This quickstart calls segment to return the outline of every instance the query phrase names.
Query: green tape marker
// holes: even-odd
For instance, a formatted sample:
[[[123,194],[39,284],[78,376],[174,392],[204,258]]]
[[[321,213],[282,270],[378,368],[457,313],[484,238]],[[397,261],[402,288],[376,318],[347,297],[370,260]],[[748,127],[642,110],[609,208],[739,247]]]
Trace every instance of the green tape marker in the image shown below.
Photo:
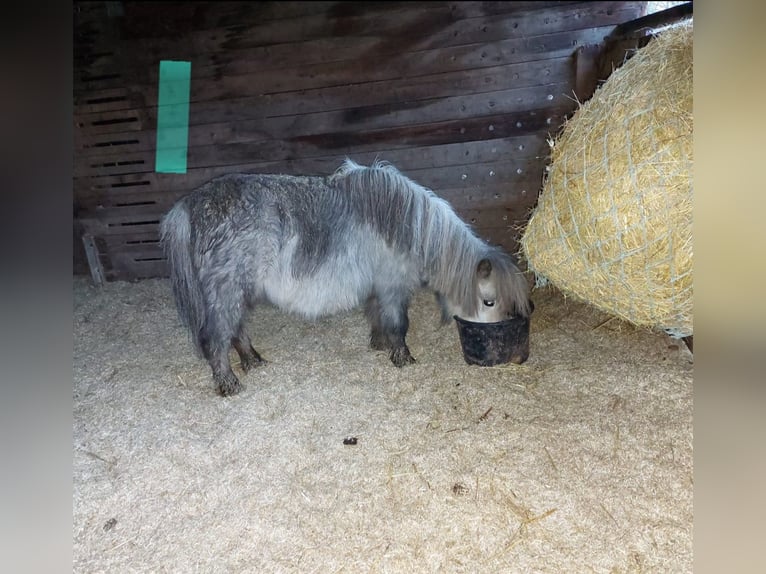
[[[164,60],[160,62],[155,171],[163,173],[187,173],[188,134],[190,89],[191,62]]]

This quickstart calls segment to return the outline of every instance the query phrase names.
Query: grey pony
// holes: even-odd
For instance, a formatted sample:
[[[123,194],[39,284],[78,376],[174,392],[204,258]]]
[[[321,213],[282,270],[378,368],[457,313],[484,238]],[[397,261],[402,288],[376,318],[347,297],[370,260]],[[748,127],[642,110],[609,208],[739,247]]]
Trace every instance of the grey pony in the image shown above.
[[[208,361],[216,390],[223,396],[239,393],[242,385],[230,366],[229,353],[232,346],[236,349],[244,372],[265,362],[252,345],[245,328],[248,313],[257,303],[268,303],[309,320],[363,306],[371,327],[370,347],[389,351],[391,362],[399,368],[415,361],[405,341],[409,326],[408,309],[413,292],[424,287],[434,291],[442,309],[442,321],[447,322],[455,315],[478,322],[492,322],[515,316],[530,316],[529,286],[512,257],[479,238],[442,197],[409,179],[388,162],[377,161],[367,168],[348,159],[328,177],[267,174],[229,174],[211,180],[178,201],[160,222],[160,240],[167,258],[177,310],[199,353]]]

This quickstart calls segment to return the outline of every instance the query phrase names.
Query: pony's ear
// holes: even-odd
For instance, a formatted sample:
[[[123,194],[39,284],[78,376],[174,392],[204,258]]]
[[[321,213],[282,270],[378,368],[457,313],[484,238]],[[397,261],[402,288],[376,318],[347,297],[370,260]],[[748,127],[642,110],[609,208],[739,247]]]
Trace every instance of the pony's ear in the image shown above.
[[[487,259],[482,259],[479,263],[477,267],[477,275],[480,279],[484,279],[488,278],[491,273],[492,269],[491,262]]]

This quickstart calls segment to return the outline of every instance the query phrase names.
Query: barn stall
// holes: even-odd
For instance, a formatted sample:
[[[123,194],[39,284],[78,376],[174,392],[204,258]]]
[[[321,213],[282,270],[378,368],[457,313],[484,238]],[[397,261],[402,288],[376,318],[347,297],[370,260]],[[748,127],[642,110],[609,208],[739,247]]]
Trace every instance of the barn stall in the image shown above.
[[[236,172],[329,175],[347,156],[364,164],[383,158],[451,203],[481,237],[516,254],[550,160],[550,139],[624,60],[651,41],[650,30],[690,15],[690,4],[649,15],[646,2],[378,3],[170,3],[88,2],[74,4],[75,71],[74,262],[75,329],[73,542],[75,571],[596,571],[691,570],[692,478],[692,356],[683,342],[629,323],[550,287],[535,289],[529,361],[484,369],[464,364],[455,326],[438,327],[438,308],[427,294],[418,294],[411,309],[409,344],[418,362],[400,370],[367,346],[368,329],[361,311],[307,323],[265,307],[257,308],[250,323],[255,342],[270,364],[243,377],[246,390],[231,400],[213,395],[207,365],[197,357],[175,313],[158,236],[158,222],[175,200],[217,175]],[[159,105],[163,62],[189,64],[186,137],[168,147]]]

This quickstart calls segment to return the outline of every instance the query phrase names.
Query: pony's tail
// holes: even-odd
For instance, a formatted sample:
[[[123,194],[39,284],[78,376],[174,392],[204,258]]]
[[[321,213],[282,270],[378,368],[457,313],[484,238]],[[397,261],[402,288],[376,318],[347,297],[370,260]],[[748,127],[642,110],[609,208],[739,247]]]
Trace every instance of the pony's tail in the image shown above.
[[[180,201],[165,215],[160,225],[160,241],[168,263],[172,288],[174,294],[177,311],[182,322],[190,331],[197,350],[201,352],[201,334],[204,323],[204,302],[197,272],[192,257],[190,215],[185,202]]]

